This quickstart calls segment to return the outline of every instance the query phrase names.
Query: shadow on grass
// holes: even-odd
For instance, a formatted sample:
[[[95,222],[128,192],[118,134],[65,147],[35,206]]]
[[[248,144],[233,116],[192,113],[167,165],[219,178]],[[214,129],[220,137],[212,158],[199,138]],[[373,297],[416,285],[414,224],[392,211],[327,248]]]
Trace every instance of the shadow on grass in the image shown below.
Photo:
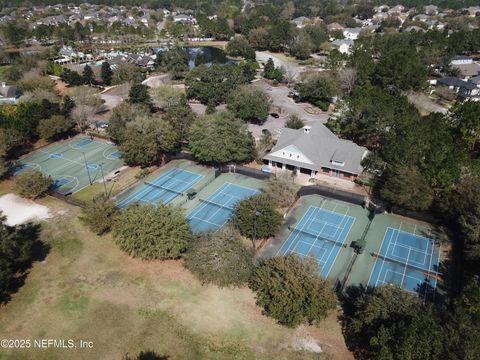
[[[41,226],[40,224],[34,224],[30,223],[14,227],[7,226],[0,222],[0,304],[4,305],[11,300],[11,295],[17,292],[24,284],[30,269],[35,261],[44,261],[50,250],[50,246],[42,242],[39,238]]]
[[[155,351],[148,350],[146,351],[141,351],[138,355],[131,357],[133,356],[128,355],[128,354],[124,356],[122,360],[168,360],[171,358],[167,355],[159,355],[154,352]]]

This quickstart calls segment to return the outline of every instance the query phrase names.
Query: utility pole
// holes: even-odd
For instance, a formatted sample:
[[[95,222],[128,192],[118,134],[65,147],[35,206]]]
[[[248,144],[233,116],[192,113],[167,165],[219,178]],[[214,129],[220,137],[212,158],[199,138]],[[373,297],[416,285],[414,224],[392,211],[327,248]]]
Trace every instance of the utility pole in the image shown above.
[[[103,168],[102,164],[99,164],[102,176],[104,187],[105,195],[105,199],[109,198],[108,197],[106,184],[104,175]]]

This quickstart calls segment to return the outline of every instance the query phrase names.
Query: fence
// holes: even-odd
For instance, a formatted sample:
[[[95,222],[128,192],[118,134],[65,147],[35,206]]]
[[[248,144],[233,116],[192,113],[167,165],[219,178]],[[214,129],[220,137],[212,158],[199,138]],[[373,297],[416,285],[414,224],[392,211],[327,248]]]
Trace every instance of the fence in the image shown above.
[[[224,165],[220,167],[222,173],[236,173],[261,180],[265,180],[270,178],[270,174],[257,169],[252,168],[234,164],[232,165]]]
[[[53,197],[63,201],[71,205],[77,206],[78,207],[85,208],[86,204],[85,203],[74,199],[66,195],[63,195],[53,191],[52,191],[48,193],[50,194],[49,195]]]
[[[363,206],[367,203],[367,199],[361,195],[349,192],[320,185],[311,185],[307,186],[303,186],[298,192],[299,197],[303,196],[312,195],[319,195],[354,204]]]

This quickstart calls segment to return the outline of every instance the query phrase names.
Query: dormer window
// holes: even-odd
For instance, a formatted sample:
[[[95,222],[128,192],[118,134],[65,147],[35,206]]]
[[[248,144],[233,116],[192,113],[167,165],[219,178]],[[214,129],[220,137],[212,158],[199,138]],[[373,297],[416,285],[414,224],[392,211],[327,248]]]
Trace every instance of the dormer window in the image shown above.
[[[344,161],[332,160],[332,164],[338,166],[342,166],[342,168],[345,164],[345,162]]]

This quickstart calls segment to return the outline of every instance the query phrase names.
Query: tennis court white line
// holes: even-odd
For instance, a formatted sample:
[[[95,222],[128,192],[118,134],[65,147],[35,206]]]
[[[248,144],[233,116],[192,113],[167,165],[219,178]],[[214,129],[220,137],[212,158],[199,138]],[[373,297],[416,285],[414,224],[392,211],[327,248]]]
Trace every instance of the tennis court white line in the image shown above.
[[[204,203],[192,214],[192,216],[197,217],[198,213],[202,210],[209,205],[211,206],[212,205],[206,202],[202,202]],[[211,221],[208,221],[220,211],[225,208],[219,207],[216,211],[205,219],[207,221],[204,221],[208,223]],[[223,190],[222,191],[227,189],[230,185],[231,184],[226,183],[219,188]],[[213,202],[213,199],[217,196],[215,192],[211,198],[212,199],[206,199]],[[226,221],[220,225],[223,226],[223,225]]]
[[[117,204],[118,207],[123,207],[129,204],[145,197],[154,190],[154,189],[143,183],[143,189],[135,192]],[[155,181],[162,180],[161,182],[167,182],[173,179],[176,180],[175,176],[172,176],[173,173],[180,173],[184,171],[187,172],[189,171],[177,168],[173,168],[154,180],[152,184],[160,186],[161,185],[155,184]],[[204,177],[202,175],[189,172],[191,174],[195,175],[196,179],[192,179],[190,183],[188,183],[189,188],[198,181]],[[166,204],[179,195],[175,193],[175,195],[172,194],[173,197],[170,197],[163,202]],[[167,189],[163,192],[159,188],[159,196],[162,197],[166,193]]]
[[[298,223],[299,224],[301,224],[306,217],[306,221],[302,226],[301,230],[303,230],[308,222],[311,218],[313,214],[313,209],[311,213],[309,213],[310,209],[315,208],[311,205],[304,214]],[[298,231],[292,239],[292,241],[288,246],[287,250],[283,252],[283,256],[287,255],[289,251],[293,244],[297,242],[297,239],[299,235]],[[288,241],[292,235],[292,232],[290,235],[284,243],[277,252],[277,256],[279,254],[284,245],[288,243]],[[308,218],[307,216],[308,213]]]
[[[329,269],[325,277],[329,277],[328,276],[333,268],[334,265],[342,249],[340,248],[335,257],[333,260],[332,264]],[[347,240],[348,235],[352,228],[355,223],[356,219],[355,217],[347,216],[353,220],[348,230],[348,232],[345,236],[345,238],[343,242],[345,244]],[[346,226],[340,235],[340,236],[342,235],[346,228]]]
[[[382,259],[382,264],[380,270],[381,271],[377,274],[377,278],[375,282],[375,286],[377,286],[379,278],[381,275],[383,269],[384,259]],[[370,275],[369,280],[367,284],[370,283],[371,279],[377,263],[379,261],[378,257],[375,259],[374,266]],[[386,231],[382,240],[382,243],[380,247],[380,251],[383,247],[383,245],[386,239],[387,235],[388,232]],[[393,235],[390,235],[390,237],[387,249],[387,251],[390,244],[391,236]]]

